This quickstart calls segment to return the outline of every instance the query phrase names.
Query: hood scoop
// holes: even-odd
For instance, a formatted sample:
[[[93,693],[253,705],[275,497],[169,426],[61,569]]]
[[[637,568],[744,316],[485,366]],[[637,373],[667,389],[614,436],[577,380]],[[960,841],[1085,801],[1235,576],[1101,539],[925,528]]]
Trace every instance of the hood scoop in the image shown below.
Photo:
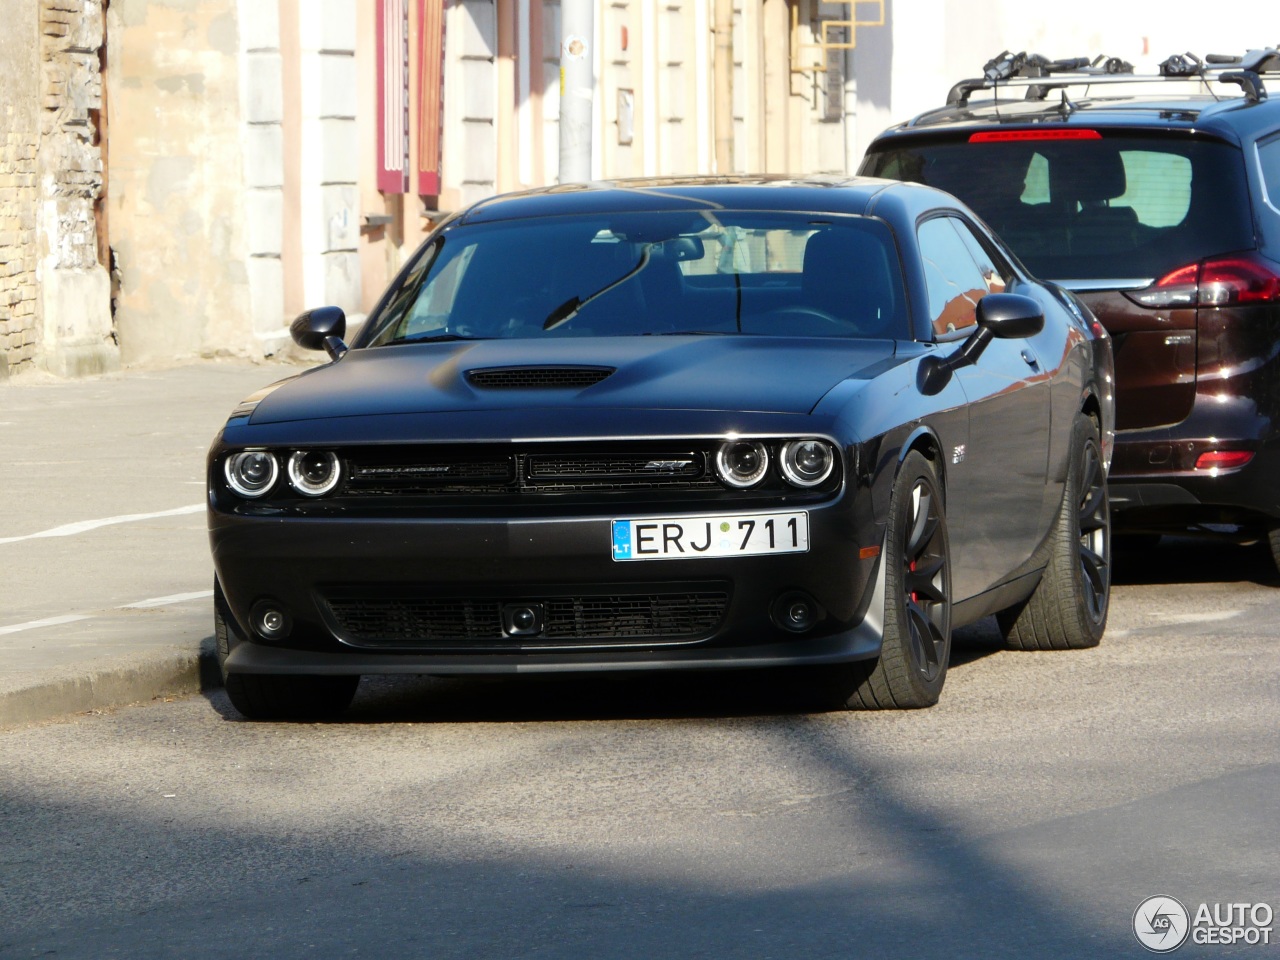
[[[615,372],[615,367],[583,366],[506,366],[468,370],[465,375],[469,384],[476,389],[515,390],[534,390],[547,389],[580,390],[597,384]]]

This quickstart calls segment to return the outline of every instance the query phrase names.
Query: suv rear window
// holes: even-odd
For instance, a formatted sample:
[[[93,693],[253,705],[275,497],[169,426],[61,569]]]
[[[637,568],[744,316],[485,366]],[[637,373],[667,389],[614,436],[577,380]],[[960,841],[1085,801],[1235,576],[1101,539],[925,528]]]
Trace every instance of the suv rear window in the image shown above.
[[[969,205],[1002,237],[1035,275],[1055,280],[1155,278],[1203,257],[1254,247],[1241,150],[1217,141],[1129,136],[1106,136],[1099,140],[1047,140],[975,143],[953,141],[886,145],[887,149],[867,155],[861,173],[922,183],[948,191]]]

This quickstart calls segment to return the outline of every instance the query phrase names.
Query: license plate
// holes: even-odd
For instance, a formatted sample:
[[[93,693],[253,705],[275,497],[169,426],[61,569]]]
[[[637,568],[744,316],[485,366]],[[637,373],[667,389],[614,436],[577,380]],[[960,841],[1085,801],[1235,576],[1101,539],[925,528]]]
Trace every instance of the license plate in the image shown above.
[[[806,512],[751,515],[709,516],[673,519],[613,520],[612,525],[612,556],[615,561],[677,559],[795,553],[807,552],[809,548],[808,516]]]

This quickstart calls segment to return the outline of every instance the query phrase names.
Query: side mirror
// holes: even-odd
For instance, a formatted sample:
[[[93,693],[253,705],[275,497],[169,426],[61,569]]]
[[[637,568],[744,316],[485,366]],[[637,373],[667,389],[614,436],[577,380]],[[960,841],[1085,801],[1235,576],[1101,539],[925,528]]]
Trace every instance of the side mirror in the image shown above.
[[[299,315],[290,326],[291,337],[298,346],[310,350],[324,349],[333,361],[339,360],[347,351],[347,347],[343,340],[346,330],[345,312],[340,307],[326,306],[307,311]]]
[[[1044,325],[1044,313],[1039,303],[1032,298],[1016,294],[992,293],[979,300],[976,306],[976,316],[979,327],[988,329],[994,337],[1004,339],[1025,339],[1040,332]]]
[[[976,362],[992,339],[1024,339],[1041,332],[1044,324],[1044,313],[1039,303],[1032,298],[1015,294],[992,293],[982,297],[976,305],[977,330],[966,339],[958,350],[946,357],[931,356],[922,359],[918,372],[918,388],[926,395],[935,395],[945,388],[953,370]]]

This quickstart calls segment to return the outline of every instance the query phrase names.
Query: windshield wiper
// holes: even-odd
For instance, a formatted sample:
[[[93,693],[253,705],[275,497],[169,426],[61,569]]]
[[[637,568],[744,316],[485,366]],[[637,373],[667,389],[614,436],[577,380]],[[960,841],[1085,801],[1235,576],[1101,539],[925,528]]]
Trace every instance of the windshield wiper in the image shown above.
[[[652,244],[645,244],[637,265],[619,278],[582,299],[575,296],[565,301],[550,312],[543,322],[543,330],[551,330],[573,318],[584,306],[635,276],[649,264]]]
[[[712,330],[699,329],[697,330],[657,331],[652,331],[641,334],[643,336],[724,336],[737,333],[736,331]]]

